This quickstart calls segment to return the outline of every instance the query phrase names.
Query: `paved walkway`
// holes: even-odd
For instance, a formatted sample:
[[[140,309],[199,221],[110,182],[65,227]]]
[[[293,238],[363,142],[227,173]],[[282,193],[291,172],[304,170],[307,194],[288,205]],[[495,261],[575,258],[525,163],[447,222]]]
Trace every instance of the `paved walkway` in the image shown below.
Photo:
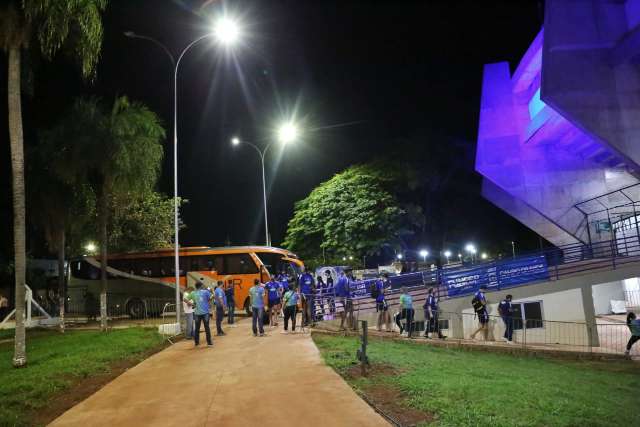
[[[236,329],[226,328],[227,337],[214,337],[214,345],[211,349],[205,345],[195,349],[192,342],[182,341],[151,357],[123,374],[96,393],[54,420],[51,426],[215,426],[239,426],[256,425],[267,426],[304,425],[341,426],[388,426],[387,422],[357,396],[349,386],[330,368],[324,365],[317,349],[308,334],[280,334],[282,324],[276,329],[267,328],[268,337],[256,338],[251,335],[249,320],[242,320]]]

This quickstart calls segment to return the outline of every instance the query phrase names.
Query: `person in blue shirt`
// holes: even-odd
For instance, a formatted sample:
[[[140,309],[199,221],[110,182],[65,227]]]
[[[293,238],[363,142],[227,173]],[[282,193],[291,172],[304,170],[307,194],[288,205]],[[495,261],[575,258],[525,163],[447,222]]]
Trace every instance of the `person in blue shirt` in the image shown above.
[[[335,314],[335,299],[334,282],[331,272],[328,268],[325,272],[325,278],[326,287],[327,291],[326,290],[330,314]]]
[[[259,331],[260,337],[264,336],[263,322],[264,310],[264,289],[261,285],[259,279],[254,279],[254,286],[249,290],[252,312],[252,327],[253,335],[257,336]]]
[[[408,338],[413,338],[412,334],[413,330],[414,317],[413,298],[408,292],[406,287],[402,287],[401,291],[402,293],[399,299],[400,309],[400,313],[396,317],[396,324],[397,324],[401,335],[403,332],[406,328]],[[400,322],[401,319],[405,319],[405,327],[402,326]]]
[[[225,293],[227,305],[227,322],[230,327],[235,327],[234,321],[235,309],[235,291],[234,286],[233,279],[229,279],[226,286]]]
[[[282,333],[287,334],[288,332],[288,326],[289,320],[291,320],[292,328],[292,332],[295,333],[297,306],[300,296],[298,292],[293,289],[288,289],[283,296],[284,312],[284,329]]]
[[[632,336],[630,338],[626,346],[625,355],[629,355],[632,347],[636,342],[640,340],[640,319],[636,319],[636,315],[633,311],[627,314],[627,325],[629,328]]]
[[[441,332],[439,328],[439,322],[438,315],[439,313],[438,298],[435,296],[433,288],[429,288],[427,297],[424,305],[423,306],[425,318],[425,338],[430,338],[429,333],[437,333],[439,339],[444,339],[446,338]]]
[[[280,310],[281,298],[281,287],[279,283],[275,280],[272,276],[265,286],[265,289],[267,293],[268,306],[268,310],[270,322],[270,327],[277,327],[277,321]]]
[[[479,289],[474,296],[474,300],[479,301],[479,307],[475,310],[479,321],[479,326],[471,335],[471,339],[475,339],[478,332],[482,331],[484,336],[484,340],[487,341],[489,318],[486,305],[487,303],[485,292],[488,286],[482,285]]]
[[[283,290],[283,296],[289,289],[289,280],[286,274],[282,273],[284,274],[280,274],[278,280]]]
[[[194,340],[195,346],[199,346],[200,336],[200,324],[203,323],[208,347],[213,345],[209,323],[209,308],[212,295],[208,289],[204,288],[202,282],[198,281],[196,284],[196,291],[189,293],[189,298],[195,307],[194,311],[195,323]]]
[[[512,338],[513,334],[513,310],[511,302],[512,300],[512,295],[508,294],[500,303],[498,307],[498,311],[503,321],[505,326],[505,330],[503,338],[508,344],[513,344]]]
[[[223,281],[218,281],[215,287],[214,292],[214,300],[216,316],[216,330],[217,336],[224,336],[225,334],[221,327],[225,312],[226,304],[226,297],[225,293],[223,289]]]
[[[382,324],[384,324],[386,332],[391,332],[391,323],[390,314],[388,310],[388,305],[385,294],[388,287],[388,282],[385,277],[381,275],[375,283],[377,293],[376,300],[376,310],[378,314],[377,319],[377,330],[382,332]]]
[[[348,310],[348,306],[350,305],[349,292],[349,283],[344,271],[340,271],[338,279],[334,288],[335,292],[336,300],[342,307],[342,311],[340,313],[341,320],[340,327],[341,330],[345,329],[344,326],[345,321]]]
[[[314,316],[315,312],[314,308],[314,279],[310,272],[307,270],[299,278],[299,288],[302,298],[303,322],[303,326],[308,326],[309,324],[314,322]]]

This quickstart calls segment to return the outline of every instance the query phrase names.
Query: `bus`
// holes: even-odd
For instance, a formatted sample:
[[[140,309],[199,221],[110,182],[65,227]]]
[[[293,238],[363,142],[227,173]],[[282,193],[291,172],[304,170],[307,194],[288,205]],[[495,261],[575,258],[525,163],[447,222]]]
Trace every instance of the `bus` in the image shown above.
[[[250,315],[249,290],[256,278],[265,284],[272,275],[284,273],[296,281],[304,269],[304,263],[293,253],[285,249],[262,246],[211,247],[181,247],[179,251],[180,264],[179,281],[182,291],[200,281],[206,286],[213,286],[217,281],[232,282],[235,290],[235,305],[237,310],[244,310]],[[108,255],[107,309],[110,316],[123,315],[138,319],[146,315],[158,315],[166,303],[175,303],[175,273],[174,248],[153,251]],[[99,257],[85,256],[71,261],[67,293],[67,309],[70,314],[79,313],[97,316],[101,286]]]

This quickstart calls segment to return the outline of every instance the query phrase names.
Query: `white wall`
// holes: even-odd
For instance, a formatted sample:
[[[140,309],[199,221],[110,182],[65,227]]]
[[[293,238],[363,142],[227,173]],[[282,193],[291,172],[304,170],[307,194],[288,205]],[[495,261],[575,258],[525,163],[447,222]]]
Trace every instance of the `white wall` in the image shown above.
[[[623,289],[623,285],[621,281],[616,281],[592,286],[592,295],[594,303],[595,314],[598,315],[611,314],[611,306],[610,301],[613,300],[624,301],[625,299]]]

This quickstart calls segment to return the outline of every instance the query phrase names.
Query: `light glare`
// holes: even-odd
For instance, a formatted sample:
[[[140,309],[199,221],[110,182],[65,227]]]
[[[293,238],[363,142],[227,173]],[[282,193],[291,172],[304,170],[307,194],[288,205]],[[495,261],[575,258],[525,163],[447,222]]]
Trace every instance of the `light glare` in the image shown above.
[[[237,137],[233,137],[231,140],[232,144],[235,145],[239,145],[240,143],[240,139]]]
[[[94,252],[96,251],[97,247],[94,243],[88,243],[85,247],[85,249],[89,252]]]
[[[281,125],[278,130],[278,139],[281,143],[286,144],[296,140],[298,136],[298,130],[296,125],[290,122],[288,122]]]
[[[230,46],[236,43],[241,36],[240,29],[237,22],[232,19],[227,17],[224,17],[219,19],[215,25],[214,31],[216,39],[222,44]]]

